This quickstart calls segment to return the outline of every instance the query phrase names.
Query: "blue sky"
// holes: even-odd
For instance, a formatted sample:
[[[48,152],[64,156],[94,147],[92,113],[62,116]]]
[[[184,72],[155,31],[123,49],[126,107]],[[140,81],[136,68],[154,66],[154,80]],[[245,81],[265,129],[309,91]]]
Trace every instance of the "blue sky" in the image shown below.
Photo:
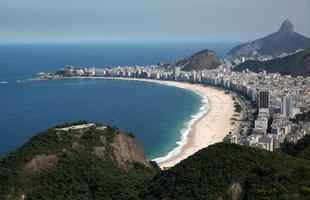
[[[289,19],[294,23],[296,31],[308,37],[310,36],[310,0],[190,0],[86,0],[0,0],[0,43],[21,42],[189,42],[224,41],[245,41],[252,40],[278,30],[281,24],[285,19]]]

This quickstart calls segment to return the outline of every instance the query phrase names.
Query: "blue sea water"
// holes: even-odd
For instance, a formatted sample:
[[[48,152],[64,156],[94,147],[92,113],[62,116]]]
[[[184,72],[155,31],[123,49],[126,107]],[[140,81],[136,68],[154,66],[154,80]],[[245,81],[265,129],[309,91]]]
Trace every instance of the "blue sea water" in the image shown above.
[[[133,133],[143,146],[149,159],[165,156],[169,152],[178,146],[182,131],[187,127],[188,123],[199,110],[202,105],[202,98],[191,91],[152,83],[118,80],[93,80],[89,79],[71,80],[61,80],[21,83],[15,81],[35,76],[38,71],[54,71],[67,64],[71,64],[81,67],[90,66],[97,67],[127,65],[141,65],[154,64],[165,61],[174,61],[206,48],[212,48],[222,57],[234,44],[175,44],[54,44],[16,45],[10,44],[0,45],[0,83],[0,105],[0,156],[3,156],[16,149],[37,133],[55,125],[82,119],[121,127],[124,131]]]

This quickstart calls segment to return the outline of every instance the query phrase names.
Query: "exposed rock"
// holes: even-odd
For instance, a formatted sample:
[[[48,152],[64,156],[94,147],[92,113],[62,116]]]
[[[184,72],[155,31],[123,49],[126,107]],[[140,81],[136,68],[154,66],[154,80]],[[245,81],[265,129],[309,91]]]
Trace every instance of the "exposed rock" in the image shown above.
[[[107,144],[107,139],[105,135],[101,135],[100,138],[101,141],[104,146],[108,145]]]
[[[240,183],[233,183],[229,190],[229,192],[231,195],[231,199],[234,200],[238,200],[240,196],[242,191],[242,187],[241,187]]]
[[[94,148],[94,153],[93,151],[94,155],[100,156],[98,157],[104,158],[105,147],[101,146],[97,146],[95,147]]]
[[[220,64],[221,63],[217,55],[212,51],[208,49],[205,49],[193,55],[188,58],[186,58],[177,62],[176,65],[180,67],[184,71],[197,70],[212,69],[217,68]]]
[[[30,172],[34,172],[43,170],[48,169],[55,166],[56,165],[58,160],[56,155],[48,155],[42,154],[37,156],[33,159],[24,165],[24,170]]]
[[[269,35],[263,38],[250,42],[239,45],[234,48],[227,54],[233,56],[248,56],[253,54],[253,50],[262,55],[278,55],[284,53],[292,53],[299,49],[304,49],[310,47],[310,39],[295,32],[294,31],[294,27],[291,21],[285,20],[282,24],[278,32]]]
[[[72,144],[72,148],[78,152],[82,152],[85,148],[85,146],[77,142],[75,142]]]
[[[19,200],[23,200],[27,197],[23,194],[21,195],[20,196]]]
[[[126,169],[126,168],[130,168],[130,164],[137,163],[135,162],[140,163],[148,167],[150,165],[146,158],[143,150],[138,142],[133,138],[127,135],[123,134],[119,134],[115,136],[114,141],[111,145],[113,147],[114,155],[115,158],[117,163],[122,167]]]

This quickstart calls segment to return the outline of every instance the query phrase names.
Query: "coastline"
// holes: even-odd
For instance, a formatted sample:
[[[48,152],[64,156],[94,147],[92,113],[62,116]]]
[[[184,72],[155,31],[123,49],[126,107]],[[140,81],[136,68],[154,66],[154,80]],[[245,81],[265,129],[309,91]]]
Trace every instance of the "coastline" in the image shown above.
[[[83,79],[87,78],[92,79],[108,79],[150,82],[190,90],[200,95],[203,99],[203,101],[207,100],[208,107],[197,113],[198,117],[191,119],[193,120],[190,126],[190,129],[183,134],[181,141],[178,141],[179,146],[169,152],[166,156],[154,159],[154,160],[158,162],[159,166],[163,169],[171,167],[177,164],[188,157],[192,155],[201,149],[218,142],[221,142],[226,135],[230,132],[234,125],[231,125],[231,121],[230,119],[234,113],[233,102],[231,94],[227,94],[222,90],[198,84],[192,84],[183,82],[171,81],[148,79],[125,78],[107,77],[69,77],[69,79]],[[206,102],[204,102],[204,106],[206,106]]]

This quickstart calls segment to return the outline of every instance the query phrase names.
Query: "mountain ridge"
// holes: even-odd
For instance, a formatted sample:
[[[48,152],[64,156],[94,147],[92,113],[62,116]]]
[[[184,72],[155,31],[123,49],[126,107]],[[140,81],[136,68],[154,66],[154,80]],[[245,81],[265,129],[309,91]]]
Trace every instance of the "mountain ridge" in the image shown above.
[[[282,24],[279,30],[276,32],[259,39],[249,42],[238,45],[228,52],[228,55],[233,56],[251,56],[255,50],[258,54],[265,55],[279,55],[283,53],[292,53],[299,49],[310,48],[310,39],[294,31],[294,27],[293,23],[289,20],[285,20]]]
[[[240,71],[248,69],[251,71],[257,72],[261,72],[262,70],[266,70],[267,73],[279,73],[282,75],[303,76],[310,76],[310,48],[299,52],[282,58],[278,58],[271,60],[266,61],[248,60],[243,63],[240,64],[233,69],[233,71]]]

